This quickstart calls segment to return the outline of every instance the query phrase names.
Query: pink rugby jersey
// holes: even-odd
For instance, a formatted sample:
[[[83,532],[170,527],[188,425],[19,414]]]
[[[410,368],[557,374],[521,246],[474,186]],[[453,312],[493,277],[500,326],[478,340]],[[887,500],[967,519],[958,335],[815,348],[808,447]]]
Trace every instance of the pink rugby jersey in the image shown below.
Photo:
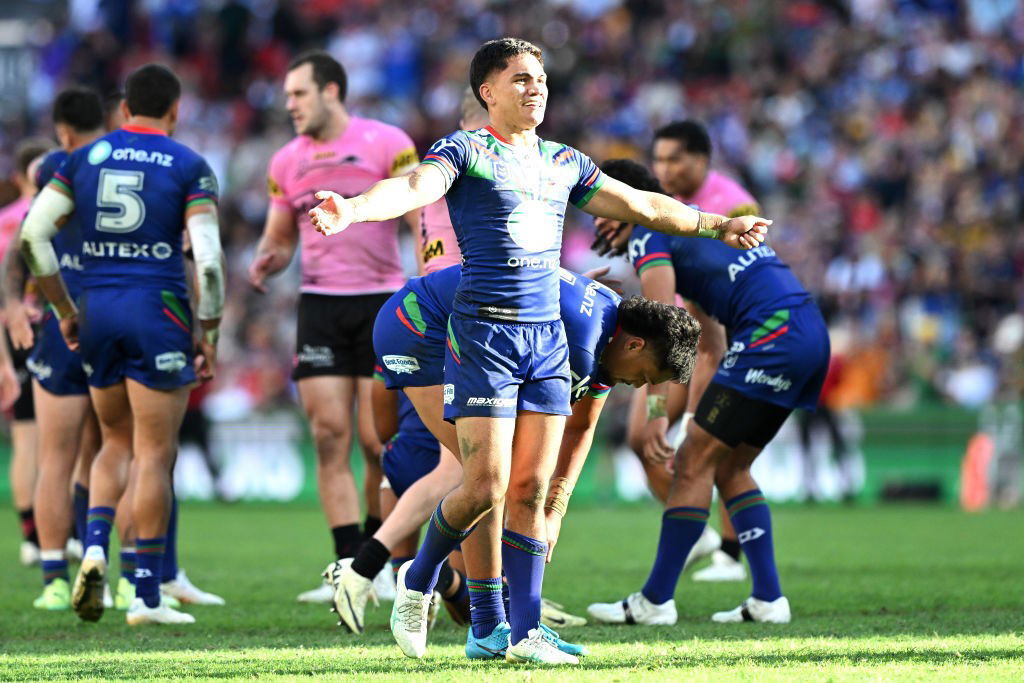
[[[421,247],[425,271],[429,274],[451,266],[461,264],[462,258],[448,209],[447,201],[443,197],[437,201],[423,207],[421,211]]]
[[[22,221],[27,213],[31,203],[31,198],[19,198],[0,209],[0,261],[4,256],[12,239],[19,228]]]
[[[694,204],[701,210],[730,217],[735,217],[745,215],[757,215],[760,210],[757,202],[745,189],[732,179],[716,171],[711,170],[699,190],[692,197],[679,197],[680,201],[689,204]]]
[[[319,202],[314,196],[318,190],[331,190],[345,197],[355,197],[380,180],[404,174],[419,164],[413,141],[399,128],[377,121],[352,116],[342,136],[328,142],[318,142],[308,136],[298,136],[278,151],[270,161],[268,172],[268,189],[272,205],[292,212],[298,226],[301,246],[302,292],[332,295],[360,295],[398,291],[405,281],[398,245],[398,220],[362,223],[328,239],[312,228],[307,212]]]

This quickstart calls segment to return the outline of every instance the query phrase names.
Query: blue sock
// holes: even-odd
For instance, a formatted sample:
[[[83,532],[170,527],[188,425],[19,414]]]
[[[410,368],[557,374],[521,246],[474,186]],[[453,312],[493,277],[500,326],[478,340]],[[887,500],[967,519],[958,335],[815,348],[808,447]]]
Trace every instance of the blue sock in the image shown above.
[[[666,510],[663,516],[662,524],[656,558],[642,593],[653,604],[662,604],[673,598],[678,581],[687,557],[706,526],[709,513],[707,509],[692,507],[677,507]]]
[[[512,630],[510,643],[515,644],[528,637],[529,630],[538,628],[541,614],[541,591],[548,546],[546,542],[535,539],[504,529],[502,536],[502,559],[509,587],[510,605],[509,622]]]
[[[484,638],[491,634],[497,625],[504,622],[506,618],[506,613],[502,598],[502,590],[503,582],[500,578],[469,579],[465,582],[469,592],[471,611],[471,619],[473,634],[475,638]]]
[[[510,600],[508,584],[503,571],[502,584],[502,602],[505,614],[507,615],[511,614]]]
[[[455,547],[468,536],[472,529],[458,530],[451,527],[444,519],[441,502],[432,515],[425,538],[416,556],[405,577],[405,588],[425,593],[433,591],[442,564]]]
[[[136,581],[136,547],[121,547],[120,554],[121,576],[125,578],[134,585]]]
[[[101,546],[105,558],[109,558],[109,537],[115,514],[114,508],[108,507],[94,507],[88,509],[86,535],[82,540],[85,548],[95,545]]]
[[[77,483],[74,484],[73,503],[74,529],[77,538],[84,543],[86,535],[87,520],[88,514],[88,499],[89,493],[88,489]]]
[[[762,492],[757,488],[726,501],[726,506],[744,553],[748,560],[752,581],[752,597],[766,601],[773,601],[782,596],[774,555],[770,512]]]
[[[175,580],[178,572],[178,567],[176,546],[178,525],[178,502],[176,497],[172,492],[172,498],[170,514],[168,521],[166,535],[166,544],[164,552],[160,578],[161,582],[167,582]]]
[[[136,597],[143,599],[147,607],[153,608],[158,606],[160,602],[159,586],[160,582],[160,574],[165,546],[165,537],[151,539],[137,538],[136,555]]]
[[[68,564],[63,550],[45,550],[40,552],[41,565],[44,586],[49,584],[57,578],[61,578],[67,581],[69,580],[68,569]]]

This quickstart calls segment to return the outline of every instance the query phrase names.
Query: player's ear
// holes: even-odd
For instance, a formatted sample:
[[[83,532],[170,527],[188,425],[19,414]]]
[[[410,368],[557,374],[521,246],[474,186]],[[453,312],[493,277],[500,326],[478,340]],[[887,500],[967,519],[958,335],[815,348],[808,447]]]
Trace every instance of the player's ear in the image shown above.
[[[119,107],[121,115],[123,121],[127,121],[132,115],[127,103],[127,98],[121,100]]]
[[[646,347],[646,340],[641,337],[631,336],[629,340],[626,343],[626,349],[629,351],[638,353],[643,351]]]
[[[479,89],[480,95],[488,105],[488,108],[495,102],[491,88],[490,82],[486,82],[482,83]]]

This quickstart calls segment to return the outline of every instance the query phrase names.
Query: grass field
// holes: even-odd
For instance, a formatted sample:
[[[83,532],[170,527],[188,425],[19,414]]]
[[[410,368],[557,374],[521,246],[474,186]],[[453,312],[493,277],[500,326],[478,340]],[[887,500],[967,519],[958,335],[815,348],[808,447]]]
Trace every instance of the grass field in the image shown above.
[[[545,673],[495,662],[469,662],[462,654],[465,632],[442,615],[424,661],[404,659],[386,630],[387,608],[371,609],[367,636],[357,638],[337,628],[326,607],[299,605],[293,596],[315,584],[329,540],[317,509],[303,506],[194,506],[182,508],[182,564],[198,585],[224,595],[229,606],[189,609],[198,619],[193,627],[128,629],[120,612],[109,611],[99,624],[82,623],[71,613],[39,613],[29,606],[39,589],[39,570],[17,567],[15,520],[0,528],[3,580],[0,589],[0,680],[302,677],[413,680],[576,680],[835,679],[898,679],[1021,680],[1024,676],[1024,512],[968,516],[952,509],[931,507],[832,508],[782,508],[774,514],[782,584],[793,606],[794,622],[786,626],[711,624],[710,612],[737,605],[748,586],[695,584],[685,576],[677,593],[681,621],[675,627],[584,627],[563,632],[569,639],[587,643],[593,652],[578,669]],[[582,614],[590,601],[617,599],[642,585],[654,551],[659,513],[651,507],[571,510],[546,585],[546,594]]]

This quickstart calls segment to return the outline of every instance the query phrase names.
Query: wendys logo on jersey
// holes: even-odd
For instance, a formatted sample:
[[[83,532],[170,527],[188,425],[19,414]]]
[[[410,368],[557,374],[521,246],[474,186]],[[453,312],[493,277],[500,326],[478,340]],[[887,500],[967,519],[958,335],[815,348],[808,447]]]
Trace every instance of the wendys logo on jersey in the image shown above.
[[[382,359],[385,367],[393,372],[400,374],[411,374],[420,370],[419,360],[414,357],[395,355],[384,355]]]
[[[762,369],[751,369],[747,371],[744,382],[748,384],[758,384],[772,387],[773,391],[776,393],[789,390],[792,386],[792,381],[781,374],[773,376],[769,375]]]

